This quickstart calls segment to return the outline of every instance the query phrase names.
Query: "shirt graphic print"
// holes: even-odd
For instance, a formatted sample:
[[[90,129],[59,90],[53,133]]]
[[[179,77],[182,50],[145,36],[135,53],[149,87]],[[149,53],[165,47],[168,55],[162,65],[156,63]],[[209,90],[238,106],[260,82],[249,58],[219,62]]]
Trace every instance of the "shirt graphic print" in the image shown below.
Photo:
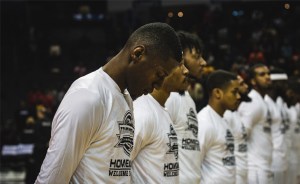
[[[130,157],[130,152],[132,151],[133,147],[134,128],[133,119],[131,112],[129,110],[125,113],[123,121],[118,121],[119,129],[119,134],[115,135],[117,136],[119,141],[118,142],[115,146],[115,148],[121,148],[125,151],[123,152]],[[131,163],[130,159],[111,159],[110,164],[109,172],[109,176],[130,176],[131,164]]]
[[[172,125],[170,125],[170,133],[168,133],[169,143],[167,143],[169,149],[166,154],[174,154],[174,158],[175,157],[177,161],[178,159],[178,150],[177,135]],[[179,165],[178,162],[174,162],[176,163],[165,163],[164,166],[164,177],[167,177],[178,176],[179,169]]]
[[[186,131],[191,131],[194,136],[196,139],[187,138],[183,138],[182,141],[182,149],[191,150],[195,150],[199,151],[200,149],[199,142],[197,138],[198,134],[198,124],[197,117],[192,107],[191,109],[190,107],[189,112],[187,115],[187,123],[188,129],[187,127]]]

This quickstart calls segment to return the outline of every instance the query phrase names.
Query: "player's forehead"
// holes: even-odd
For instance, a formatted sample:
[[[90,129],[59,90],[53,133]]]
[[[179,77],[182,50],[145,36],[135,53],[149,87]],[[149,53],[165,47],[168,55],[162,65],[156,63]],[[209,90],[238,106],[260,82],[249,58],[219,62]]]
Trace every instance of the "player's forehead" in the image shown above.
[[[260,74],[262,72],[269,72],[269,70],[267,66],[262,66],[255,68],[255,70],[254,70],[256,74]]]

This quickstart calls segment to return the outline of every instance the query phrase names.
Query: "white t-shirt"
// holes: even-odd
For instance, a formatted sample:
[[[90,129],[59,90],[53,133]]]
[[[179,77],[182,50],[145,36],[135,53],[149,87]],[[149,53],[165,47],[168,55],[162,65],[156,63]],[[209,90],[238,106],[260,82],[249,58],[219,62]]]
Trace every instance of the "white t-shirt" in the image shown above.
[[[294,135],[292,139],[293,140],[292,149],[294,149],[297,153],[296,152],[297,156],[299,165],[299,170],[300,168],[300,140],[299,142],[300,138],[300,103],[297,103],[295,106],[295,108],[297,112],[297,123],[296,121],[294,125],[292,125],[293,132],[293,136]],[[300,174],[300,171],[299,172]]]
[[[280,115],[280,110],[274,101],[270,96],[266,95],[265,95],[264,99],[268,107],[269,111],[271,115],[272,124],[271,127],[271,131],[273,146],[272,168],[273,171],[283,171],[287,170],[288,163],[287,158],[287,148],[285,140],[285,126],[282,122],[281,113]]]
[[[212,109],[211,106],[207,105],[197,114],[198,120],[198,136],[200,144],[201,162],[201,183],[204,184],[212,183],[221,184],[230,184],[235,183],[235,170],[234,143],[234,139],[232,134],[225,120]]]
[[[290,153],[291,148],[292,140],[291,136],[292,137],[291,133],[292,131],[290,127],[291,123],[290,124],[290,119],[288,111],[288,109],[287,105],[282,98],[283,97],[279,97],[276,99],[276,103],[280,111],[282,120],[282,124],[284,125],[285,137],[285,143],[287,147],[287,154],[288,160],[289,160],[291,152]]]
[[[256,90],[252,89],[248,96],[253,100],[250,102],[242,102],[238,109],[238,112],[245,127],[248,133],[248,169],[261,169],[267,171],[271,171],[272,155],[273,149],[271,133],[271,118],[266,104],[264,100],[260,94]]]
[[[146,183],[167,183],[174,184],[179,183],[179,174],[178,151],[177,135],[172,125],[172,121],[168,112],[149,94],[140,97],[134,101],[135,128],[134,143],[134,147],[131,155],[132,161],[132,182],[137,184]]]
[[[227,123],[233,135],[234,139],[234,153],[236,161],[236,173],[243,176],[247,176],[247,132],[244,125],[243,124],[239,115],[236,111],[232,112],[233,111],[226,110],[223,116]]]
[[[295,106],[291,106],[288,111],[290,119],[291,140],[291,150],[290,159],[289,157],[290,162],[294,162],[295,164],[300,163],[300,158],[299,154],[300,150],[300,113],[300,109],[296,109],[298,108]]]
[[[130,154],[133,147],[134,125],[134,120],[132,114],[132,101],[128,92],[124,95],[116,84],[101,68],[93,72],[76,80],[69,89],[62,101],[53,119],[50,144],[38,177],[35,183],[130,183],[130,175],[131,167]]]
[[[173,122],[173,126],[177,134],[178,140],[179,154],[180,174],[179,178],[181,183],[194,184],[192,183],[199,184],[200,182],[200,150],[198,138],[198,123],[195,104],[193,100],[187,91],[182,95],[178,94],[180,93],[172,92],[170,96],[166,101],[165,106],[170,114],[171,118]]]

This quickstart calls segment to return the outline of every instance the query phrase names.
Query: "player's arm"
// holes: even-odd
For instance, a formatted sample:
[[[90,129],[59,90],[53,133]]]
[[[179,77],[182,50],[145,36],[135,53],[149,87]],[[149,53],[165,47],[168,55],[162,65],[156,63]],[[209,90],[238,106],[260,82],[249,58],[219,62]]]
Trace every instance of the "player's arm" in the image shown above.
[[[180,99],[176,98],[175,97],[171,95],[167,100],[165,104],[165,106],[167,109],[173,122],[176,122],[177,117],[179,113],[180,101]]]
[[[134,143],[133,150],[131,153],[131,160],[135,160],[134,159],[143,148],[152,142],[154,128],[153,123],[154,119],[153,114],[147,107],[147,105],[143,107],[134,105],[134,110],[135,126]]]
[[[227,110],[226,110],[223,116],[223,118],[226,122],[228,126],[231,130],[234,130],[235,126],[234,121],[235,116],[234,118],[234,112]]]
[[[91,93],[84,90],[78,91],[65,97],[54,117],[52,126],[51,137],[48,150],[39,175],[35,183],[69,183],[71,178],[79,163],[92,141],[92,137],[99,127],[102,121],[103,111],[104,107],[95,101],[96,97]]]
[[[203,162],[203,160],[204,160],[207,153],[212,145],[215,133],[211,126],[209,125],[211,124],[206,122],[210,120],[205,118],[206,117],[201,117],[201,113],[200,116],[198,113],[198,137],[200,148],[200,157],[201,161],[200,166]]]
[[[242,103],[239,108],[238,111],[238,113],[240,117],[240,119],[244,125],[246,129],[248,135],[250,135],[251,132],[253,128],[259,121],[262,115],[262,111],[258,103]]]

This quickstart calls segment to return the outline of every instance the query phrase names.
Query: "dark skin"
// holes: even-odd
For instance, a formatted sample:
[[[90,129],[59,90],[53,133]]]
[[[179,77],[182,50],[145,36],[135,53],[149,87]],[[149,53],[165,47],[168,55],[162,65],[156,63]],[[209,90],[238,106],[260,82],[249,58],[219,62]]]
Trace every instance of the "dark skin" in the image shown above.
[[[171,92],[167,91],[164,89],[156,90],[155,88],[154,90],[151,94],[156,100],[160,105],[164,107],[165,102],[166,102],[169,97]]]
[[[133,100],[142,95],[143,94],[147,94],[152,92],[154,88],[159,89],[162,85],[163,81],[178,64],[179,62],[170,56],[170,57],[164,59],[151,50],[147,50],[147,46],[137,43],[131,47],[125,47],[102,68],[116,83],[119,87],[122,93],[126,88],[131,96]]]
[[[230,83],[230,85],[224,89],[217,88],[213,89],[209,98],[208,104],[222,117],[223,117],[225,111],[228,110],[236,110],[240,101],[241,96],[240,95],[238,92],[239,88],[239,81],[237,80],[232,80]],[[230,104],[229,102],[230,100]]]
[[[263,96],[266,94],[271,84],[270,75],[270,73],[268,67],[264,66],[259,67],[255,68],[255,72],[256,74],[254,78],[252,79],[251,80],[251,84],[253,89],[254,89]]]
[[[209,99],[208,104],[222,117],[226,109],[224,109],[221,107],[219,102],[222,97],[223,93],[221,89],[215,88],[217,89],[214,89],[210,98]]]
[[[121,92],[125,90],[127,86],[126,77],[126,71],[129,66],[134,63],[140,62],[142,58],[143,57],[139,57],[145,52],[145,47],[142,45],[138,45],[129,52],[130,53],[128,56],[128,52],[126,50],[122,50],[106,64],[103,67],[103,71],[105,71],[117,84],[121,90]]]
[[[188,79],[187,81],[188,76],[188,72],[187,68],[183,65],[183,62],[181,62],[181,63],[177,68],[172,71],[170,75],[166,78],[161,88],[157,89],[154,90],[151,94],[156,100],[163,108],[165,103],[169,97],[171,92],[178,92],[185,89],[189,84]]]

